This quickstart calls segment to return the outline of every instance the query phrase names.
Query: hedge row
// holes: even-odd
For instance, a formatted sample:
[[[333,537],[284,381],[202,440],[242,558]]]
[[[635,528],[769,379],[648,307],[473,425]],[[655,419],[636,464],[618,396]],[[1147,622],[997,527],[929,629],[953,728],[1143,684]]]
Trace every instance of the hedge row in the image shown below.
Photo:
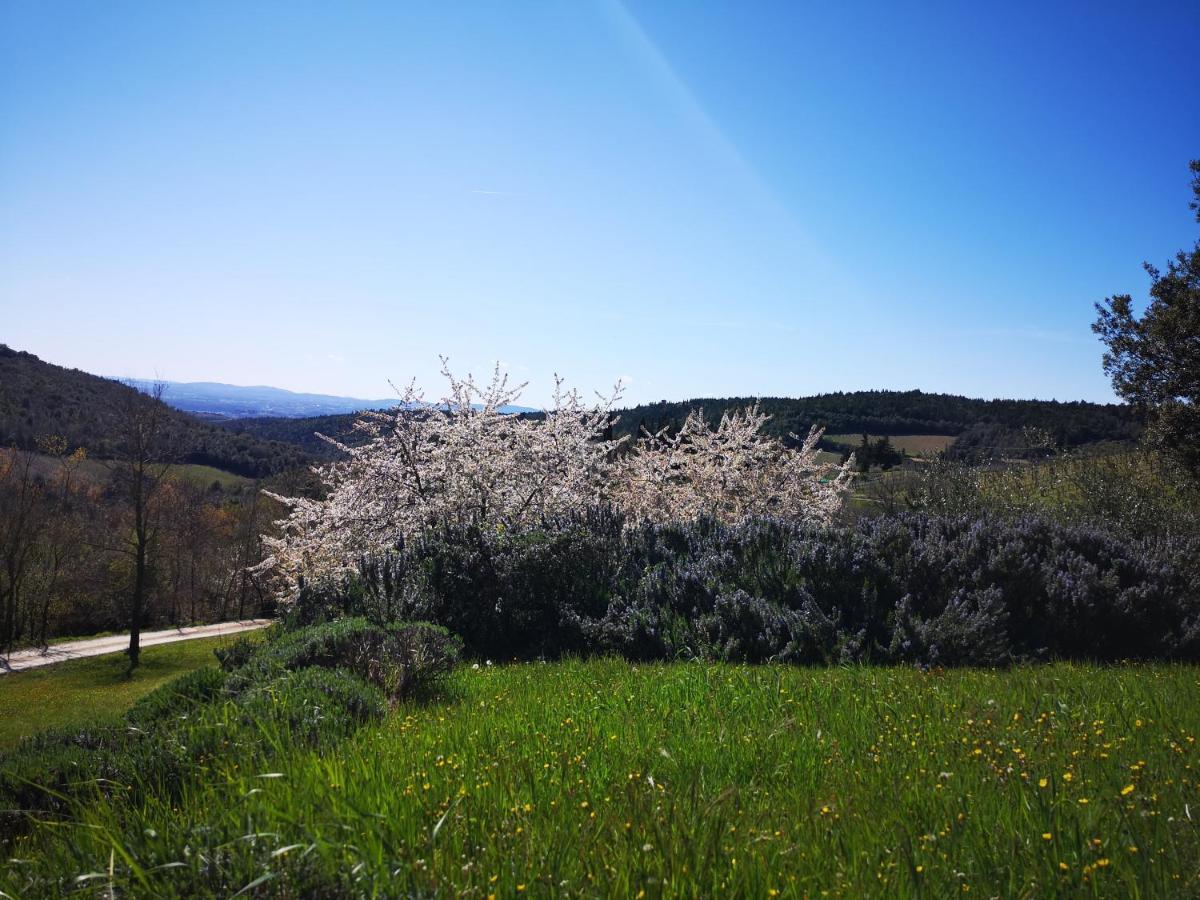
[[[462,636],[472,656],[503,659],[601,653],[640,659],[696,658],[754,662],[775,660],[807,664],[864,662],[994,666],[1042,659],[1200,659],[1200,543],[1196,539],[1153,542],[1128,540],[1098,529],[1033,519],[943,518],[921,515],[864,519],[849,527],[816,527],[768,519],[727,526],[710,521],[626,529],[614,516],[598,512],[523,534],[467,529],[440,529],[384,557],[362,561],[357,577],[302,588],[289,613],[301,622],[348,614],[434,621]]]

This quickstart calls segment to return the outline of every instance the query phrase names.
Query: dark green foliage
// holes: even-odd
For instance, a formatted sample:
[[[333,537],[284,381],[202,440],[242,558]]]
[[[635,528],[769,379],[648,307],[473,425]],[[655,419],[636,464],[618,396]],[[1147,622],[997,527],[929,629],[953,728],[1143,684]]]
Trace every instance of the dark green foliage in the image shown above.
[[[590,644],[583,630],[583,619],[603,615],[620,559],[621,519],[605,509],[598,511],[548,524],[544,529],[521,533],[464,528],[447,528],[427,534],[404,550],[410,581],[400,612],[402,618],[435,621],[459,635],[475,655],[500,659],[550,657],[587,650]]]
[[[1195,586],[1200,539],[1127,540],[1095,528],[1059,525],[1045,520],[913,515],[862,520],[851,527],[813,527],[773,520],[754,520],[732,527],[708,521],[624,530],[567,523],[526,534],[447,530],[428,535],[404,549],[410,581],[404,613],[444,623],[462,634],[469,652],[480,658],[532,658],[574,653],[617,653],[633,659],[698,658],[753,662],[772,660],[811,664],[871,661],[928,665],[1002,665],[1014,661],[1059,658],[1098,660],[1200,658],[1200,597]]]
[[[842,450],[842,461],[846,462],[852,451],[855,457],[855,465],[858,471],[865,472],[875,467],[887,470],[904,462],[904,454],[892,445],[887,435],[872,440],[868,434],[864,433],[858,446],[851,451],[848,447]]]
[[[361,618],[344,618],[324,622],[320,624],[281,631],[275,639],[261,644],[238,669],[231,673],[237,683],[261,684],[286,672],[313,666],[332,668],[348,666],[354,648],[363,634],[373,631],[378,627]]]
[[[337,459],[340,455],[336,448],[317,435],[321,434],[352,446],[363,442],[362,433],[354,431],[353,426],[358,417],[354,413],[296,418],[275,416],[228,419],[214,424],[230,432],[260,439],[290,444],[298,447],[315,459]]]
[[[351,668],[372,684],[378,685],[389,698],[396,699],[427,691],[434,686],[462,660],[462,641],[443,627],[425,622],[399,622],[363,635],[354,655]]]
[[[341,618],[363,616],[365,611],[363,588],[360,580],[351,578],[314,580],[302,580],[294,599],[282,613],[280,620],[285,629],[294,630],[325,623]]]
[[[380,719],[387,711],[387,701],[379,687],[367,683],[345,670],[311,667],[289,672],[267,683],[250,688],[238,697],[237,704],[246,728],[275,728],[292,743],[315,747],[329,747],[368,721]]]
[[[93,728],[55,729],[28,739],[15,750],[0,755],[0,842],[19,831],[31,813],[61,813],[69,808],[73,797],[83,792],[97,793],[107,783],[118,784],[128,770],[124,749],[128,741],[125,730],[117,725]]]
[[[598,625],[600,644],[621,651],[631,624],[653,618],[697,623],[685,631],[685,643],[663,646],[667,656],[682,651],[719,659],[752,660],[767,656],[805,662],[865,661],[992,665],[1012,660],[1061,658],[1109,660],[1195,658],[1200,597],[1186,579],[1187,563],[1197,558],[1197,547],[1186,542],[1154,546],[1116,539],[1102,531],[1058,526],[1038,520],[944,519],[914,516],[865,520],[850,529],[812,529],[776,522],[749,523],[738,527],[679,528],[669,539],[689,546],[651,577],[616,589],[634,600],[629,609],[611,611]],[[655,530],[647,529],[643,541],[662,540]]]
[[[359,583],[362,588],[360,601],[361,613],[372,622],[383,623],[394,621],[405,607],[405,599],[410,586],[410,557],[402,552],[403,545],[399,544],[396,551],[377,556],[366,556],[359,560]]]
[[[991,422],[979,422],[970,426],[961,433],[944,453],[944,458],[976,464],[1013,459],[1033,460],[1045,458],[1053,454],[1056,448],[1054,438],[1045,430],[1033,427],[1012,427]]]
[[[1014,520],[1033,516],[1066,525],[1087,525],[1137,540],[1178,537],[1200,534],[1200,484],[1169,458],[1154,453],[1134,452],[1078,453],[1058,456],[1029,465],[981,467],[951,459],[934,460],[903,479],[881,479],[868,486],[886,500],[879,488],[896,490],[905,508],[951,517],[984,515]]]
[[[839,392],[802,398],[762,398],[759,407],[773,417],[764,430],[783,439],[791,432],[804,437],[814,423],[823,426],[830,434],[867,433],[874,435],[926,434],[957,435],[980,422],[1012,430],[1035,428],[1047,433],[1055,446],[1072,446],[1106,440],[1131,440],[1140,434],[1140,423],[1133,409],[1122,405],[1029,400],[985,400],[916,391],[886,391]],[[665,426],[678,427],[689,412],[702,407],[710,422],[718,421],[724,412],[753,404],[754,398],[711,398],[674,402],[661,401],[618,412],[617,436],[639,433],[641,425],[653,431]]]
[[[1160,449],[1173,454],[1196,475],[1200,477],[1200,240],[1188,251],[1181,251],[1168,264],[1166,274],[1148,263],[1144,266],[1151,279],[1150,302],[1140,318],[1135,315],[1130,295],[1116,295],[1097,305],[1098,318],[1092,328],[1107,345],[1103,366],[1118,394],[1148,415],[1148,439]],[[1200,223],[1200,159],[1190,163],[1193,176],[1192,187],[1195,199],[1191,205]]]
[[[184,717],[199,707],[217,698],[223,693],[227,679],[226,673],[218,669],[203,668],[184,675],[160,687],[138,700],[126,714],[126,721],[133,726],[144,729],[161,720]]]
[[[268,630],[252,636],[243,634],[225,647],[216,648],[214,652],[220,666],[225,672],[230,672],[244,666],[257,651],[262,647],[264,640],[270,641],[276,632],[276,626],[271,626]]]
[[[312,667],[342,668],[384,691],[390,699],[399,699],[435,681],[457,664],[461,656],[461,642],[442,627],[420,622],[400,622],[378,625],[360,617],[336,619],[282,633],[277,639],[263,644],[231,676],[235,686],[262,684],[284,673]]]

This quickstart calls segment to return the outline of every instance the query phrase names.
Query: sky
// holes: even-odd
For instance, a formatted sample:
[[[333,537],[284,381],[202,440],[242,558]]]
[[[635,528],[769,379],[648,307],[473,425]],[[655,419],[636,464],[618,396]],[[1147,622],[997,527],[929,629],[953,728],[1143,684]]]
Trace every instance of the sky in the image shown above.
[[[0,342],[97,374],[260,385],[373,398],[414,377],[438,395],[439,353],[459,372],[487,373],[498,360],[526,389],[525,403],[544,404],[554,372],[588,393],[624,380],[626,402],[717,396],[798,396],[836,390],[916,388],[982,397],[1112,400],[1091,326],[1094,303],[1119,292],[1146,299],[1145,260],[1160,264],[1196,239],[1186,164],[1200,153],[1200,4],[656,2],[606,0],[428,3],[77,2],[0,0]]]

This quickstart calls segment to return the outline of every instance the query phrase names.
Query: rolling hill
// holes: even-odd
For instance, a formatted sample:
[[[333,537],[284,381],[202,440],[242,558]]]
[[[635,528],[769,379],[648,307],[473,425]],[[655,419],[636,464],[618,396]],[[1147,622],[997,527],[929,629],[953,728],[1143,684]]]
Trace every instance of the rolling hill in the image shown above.
[[[881,390],[833,393],[797,398],[761,398],[761,409],[773,417],[766,430],[778,435],[805,434],[813,424],[824,426],[829,434],[914,435],[956,436],[987,426],[1000,433],[1032,429],[1044,431],[1056,446],[1074,446],[1102,441],[1129,441],[1141,434],[1141,424],[1134,410],[1128,405],[1008,399],[983,400],[944,394]],[[755,398],[713,398],[639,405],[620,412],[617,434],[636,433],[642,425],[651,430],[682,422],[689,411],[702,407],[709,420],[718,420],[724,411],[753,403]]]
[[[250,418],[307,418],[350,414],[362,411],[390,409],[398,404],[398,398],[373,400],[324,394],[300,393],[270,386],[243,386],[212,382],[164,382],[162,399],[169,405],[207,421],[218,422],[229,419]],[[148,392],[159,382],[137,379],[113,379]],[[500,409],[506,413],[535,412],[532,407],[506,406]]]
[[[860,434],[923,437],[928,449],[942,449],[960,437],[973,446],[990,442],[999,446],[1027,440],[1021,433],[1030,428],[1044,433],[1050,443],[1064,448],[1106,441],[1128,442],[1137,438],[1142,426],[1132,408],[1123,405],[1031,400],[986,400],[923,392],[866,391],[795,398],[764,398],[760,406],[773,417],[766,429],[775,435],[806,434],[813,423],[827,428],[831,450],[838,436],[852,436],[855,445]],[[335,450],[315,436],[317,432],[343,440],[349,436],[354,414],[300,418],[255,417],[219,422],[220,426],[236,433],[294,444],[318,458],[333,458]],[[637,433],[642,426],[651,430],[678,425],[690,410],[702,407],[709,420],[715,420],[726,410],[754,403],[753,398],[721,398],[647,404],[617,411],[616,435]]]
[[[82,447],[93,457],[108,458],[114,453],[119,409],[133,388],[119,382],[45,362],[34,355],[0,344],[0,445],[34,449],[40,439],[54,434],[63,437],[71,448]],[[272,441],[249,434],[231,432],[172,409],[169,422],[170,440],[178,451],[178,462],[209,466],[252,478],[265,477],[308,462],[309,455],[295,444]],[[156,402],[142,394],[145,403]]]
[[[1133,409],[1125,405],[1010,399],[987,400],[918,391],[863,391],[833,393],[797,398],[762,398],[761,407],[773,417],[766,428],[775,435],[804,434],[813,423],[825,427],[830,435],[922,435],[956,438],[973,445],[1010,443],[1031,429],[1044,434],[1053,445],[1068,447],[1104,441],[1131,441],[1140,434],[1141,424]],[[313,460],[333,458],[335,451],[315,436],[319,432],[345,440],[358,409],[391,406],[391,402],[291,392],[269,387],[249,388],[207,382],[187,384],[167,383],[166,400],[205,409],[172,412],[172,424],[183,462],[208,465],[250,477],[264,477]],[[41,436],[56,434],[100,457],[111,455],[117,393],[135,389],[117,381],[54,365],[0,344],[0,445],[33,447]],[[691,409],[702,408],[712,421],[726,410],[753,403],[753,398],[710,398],[639,405],[618,411],[617,435],[678,425]],[[355,407],[329,414],[300,416],[295,412],[323,404]],[[232,416],[269,406],[270,415]],[[526,407],[509,408],[513,414],[539,415]]]
[[[169,405],[186,412],[213,417],[235,418],[252,417],[309,417],[351,413],[371,409],[385,409],[397,405],[395,398],[372,400],[321,394],[301,393],[268,386],[242,386],[211,382],[169,382],[164,382],[163,400]],[[144,391],[153,387],[155,382],[136,379],[124,381]]]

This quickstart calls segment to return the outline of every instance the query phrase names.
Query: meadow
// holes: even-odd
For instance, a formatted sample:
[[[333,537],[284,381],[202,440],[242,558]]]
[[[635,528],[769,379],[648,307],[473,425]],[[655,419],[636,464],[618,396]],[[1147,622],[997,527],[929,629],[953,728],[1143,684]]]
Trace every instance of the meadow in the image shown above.
[[[171,466],[171,473],[176,479],[207,490],[216,483],[224,491],[237,492],[253,485],[253,479],[208,465],[187,463],[181,463]],[[110,480],[113,463],[106,460],[85,458],[76,463],[76,476],[96,485],[104,485]],[[33,469],[42,479],[51,480],[58,476],[65,462],[60,458],[37,452],[33,457]]]
[[[606,416],[572,408],[573,439],[500,416],[500,380],[476,417],[472,383],[455,381],[461,413],[395,419],[354,457],[365,465],[326,468],[327,499],[294,506],[271,548],[281,621],[267,632],[217,648],[218,668],[190,655],[181,675],[136,698],[113,669],[76,679],[70,670],[0,683],[28,738],[0,755],[0,892],[7,897],[63,896],[81,891],[111,896],[631,896],[1187,896],[1200,892],[1195,741],[1200,728],[1200,603],[1193,589],[1200,564],[1190,489],[1166,494],[1167,471],[1137,458],[1005,471],[930,461],[888,480],[863,478],[884,516],[843,507],[850,474],[821,466],[814,435],[797,449],[763,437],[760,411],[683,424],[687,442],[655,438],[623,457],[596,434]],[[392,445],[418,431],[424,458]],[[590,501],[595,486],[611,487],[614,504]],[[379,479],[400,458],[410,477]],[[539,460],[555,459],[553,483]]]
[[[619,659],[461,668],[443,684],[438,697],[402,704],[382,722],[362,727],[331,751],[298,748],[261,721],[254,741],[231,740],[226,753],[205,760],[168,796],[156,785],[133,785],[78,804],[69,817],[37,823],[5,849],[4,890],[14,897],[65,894],[82,887],[152,896],[241,895],[322,896],[434,895],[491,896],[1157,896],[1194,894],[1200,887],[1196,737],[1200,730],[1200,671],[1190,666],[1098,666],[1059,664],[999,671],[849,667],[824,669],[695,663],[635,665]]]
[[[0,751],[11,748],[24,738],[50,728],[94,725],[115,719],[138,699],[179,676],[198,669],[217,665],[214,648],[228,645],[232,639],[227,636],[186,641],[146,648],[143,652],[141,666],[130,674],[126,657],[121,653],[68,661],[0,677]]]

